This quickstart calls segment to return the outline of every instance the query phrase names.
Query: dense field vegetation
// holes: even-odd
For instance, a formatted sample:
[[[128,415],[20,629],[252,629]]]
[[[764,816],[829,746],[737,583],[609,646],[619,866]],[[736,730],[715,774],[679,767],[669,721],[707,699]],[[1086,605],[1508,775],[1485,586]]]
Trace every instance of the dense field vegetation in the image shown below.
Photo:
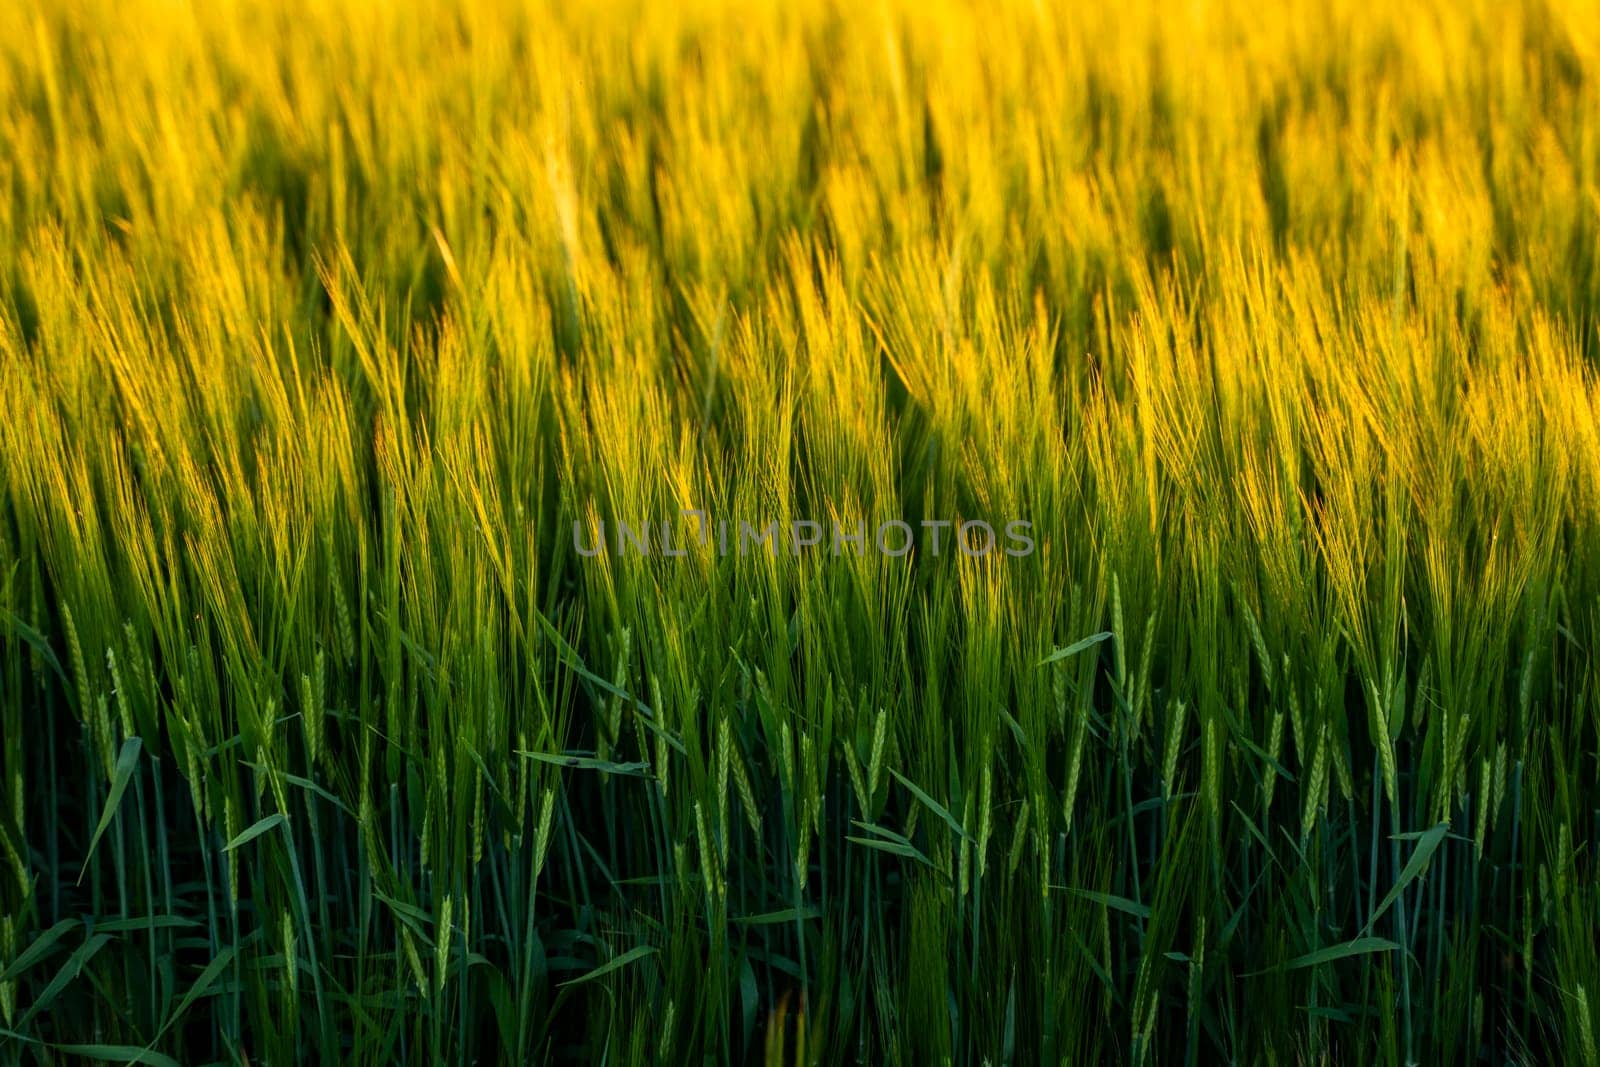
[[[0,12],[0,1062],[633,1062],[1557,1061],[1595,1065],[1600,1015],[1600,672],[1600,14],[1590,0],[1035,3],[547,4],[534,0],[20,0]],[[859,549],[715,551],[681,510],[732,523],[1031,522],[1027,554]],[[578,551],[617,523],[673,522],[684,555]]]

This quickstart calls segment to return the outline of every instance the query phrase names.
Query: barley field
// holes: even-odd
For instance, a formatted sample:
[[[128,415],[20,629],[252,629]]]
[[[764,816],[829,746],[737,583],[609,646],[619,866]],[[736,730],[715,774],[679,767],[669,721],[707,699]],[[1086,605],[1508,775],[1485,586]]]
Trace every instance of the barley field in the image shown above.
[[[509,0],[12,0],[0,5],[0,1064],[669,1063],[861,1064],[1600,1063],[1600,8],[1591,0],[1049,2]]]

